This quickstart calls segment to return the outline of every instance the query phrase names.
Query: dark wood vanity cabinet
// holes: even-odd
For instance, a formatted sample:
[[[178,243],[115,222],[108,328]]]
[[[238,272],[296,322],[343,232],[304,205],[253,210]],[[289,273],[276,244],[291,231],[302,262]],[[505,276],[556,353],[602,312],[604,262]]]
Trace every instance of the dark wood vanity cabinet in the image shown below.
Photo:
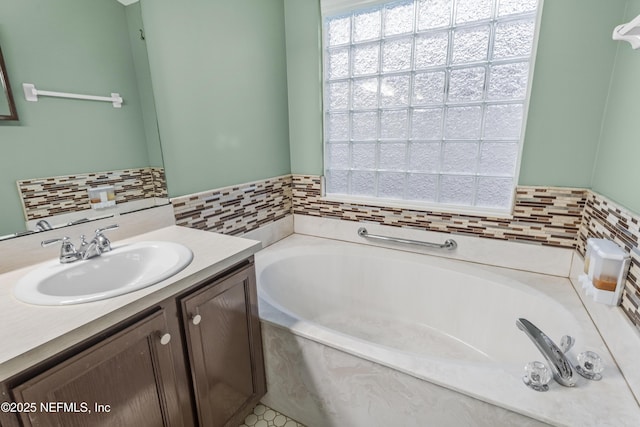
[[[252,265],[221,280],[212,282],[201,289],[181,299],[181,310],[186,332],[185,336],[195,395],[198,416],[201,426],[218,427],[241,424],[246,414],[246,409],[251,409],[266,392],[266,388],[259,320],[257,310],[257,300],[254,269]]]
[[[18,412],[0,414],[0,427],[31,426],[97,427],[102,426],[197,426],[215,427],[239,425],[266,391],[254,269],[251,259],[224,273],[210,278],[150,309],[23,373],[0,385],[0,394],[9,395]]]
[[[116,425],[147,426],[181,426],[177,395],[173,356],[169,343],[173,338],[168,332],[165,310],[160,310],[131,326],[12,389],[22,426],[112,426]]]

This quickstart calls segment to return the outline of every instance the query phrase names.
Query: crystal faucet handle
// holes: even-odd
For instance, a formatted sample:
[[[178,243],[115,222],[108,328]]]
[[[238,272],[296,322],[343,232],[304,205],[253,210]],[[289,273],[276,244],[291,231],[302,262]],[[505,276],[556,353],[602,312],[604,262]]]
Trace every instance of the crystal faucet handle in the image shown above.
[[[575,340],[572,336],[566,335],[564,335],[561,339],[559,346],[559,347],[563,353],[567,353],[574,345],[575,344]]]
[[[523,382],[530,388],[536,391],[542,392],[550,390],[548,384],[552,377],[551,372],[544,363],[537,361],[533,361],[525,365],[525,374],[523,377]]]
[[[598,380],[602,379],[601,373],[604,368],[602,360],[598,354],[594,352],[590,351],[585,351],[577,355],[578,364],[575,368],[578,373],[584,377],[590,380]]]

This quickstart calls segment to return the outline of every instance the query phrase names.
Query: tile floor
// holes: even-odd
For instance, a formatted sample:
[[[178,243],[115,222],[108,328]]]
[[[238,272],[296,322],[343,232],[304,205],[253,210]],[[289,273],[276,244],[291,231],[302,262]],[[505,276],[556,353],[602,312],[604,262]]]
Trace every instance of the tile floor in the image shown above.
[[[305,427],[305,426],[278,412],[262,404],[258,404],[254,409],[253,413],[248,415],[245,419],[244,424],[242,424],[238,427]]]

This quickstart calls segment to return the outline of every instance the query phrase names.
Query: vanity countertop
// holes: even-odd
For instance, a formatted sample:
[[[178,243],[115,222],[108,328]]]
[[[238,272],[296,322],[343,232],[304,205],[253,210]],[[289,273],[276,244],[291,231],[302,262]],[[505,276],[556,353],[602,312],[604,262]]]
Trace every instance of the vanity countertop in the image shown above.
[[[40,306],[27,304],[17,300],[13,294],[13,286],[23,276],[39,264],[0,274],[0,308],[2,327],[0,331],[0,382],[49,357],[133,315],[176,294],[198,282],[218,273],[251,256],[261,248],[261,243],[257,241],[177,226],[171,226],[114,242],[114,248],[119,244],[141,241],[169,241],[186,245],[193,253],[193,260],[185,269],[170,278],[141,290],[104,300],[89,303],[65,306]]]

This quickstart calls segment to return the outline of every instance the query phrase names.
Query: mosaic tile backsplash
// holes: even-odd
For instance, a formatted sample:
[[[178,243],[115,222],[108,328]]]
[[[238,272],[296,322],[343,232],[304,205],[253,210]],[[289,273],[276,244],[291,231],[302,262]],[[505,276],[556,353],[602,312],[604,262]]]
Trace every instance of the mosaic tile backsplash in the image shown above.
[[[587,237],[608,237],[631,252],[632,261],[622,304],[623,311],[640,330],[640,251],[637,244],[640,239],[640,226],[638,216],[631,214],[605,198],[587,189],[521,186],[517,187],[513,217],[502,218],[398,208],[369,206],[363,204],[332,201],[321,198],[320,176],[288,175],[181,197],[173,199],[176,224],[230,234],[241,234],[293,214],[314,216],[351,221],[375,222],[384,225],[475,236],[480,237],[575,249],[583,255]]]
[[[292,180],[293,192],[293,214],[319,216],[344,220],[376,222],[385,225],[414,228],[425,230],[470,235],[487,238],[537,243],[545,245],[574,248],[577,234],[582,220],[582,212],[586,198],[586,190],[580,189],[533,187],[517,187],[513,218],[500,218],[386,207],[376,207],[355,203],[334,202],[321,199],[320,177],[314,176],[294,175]]]
[[[114,185],[116,192],[116,202],[121,203],[155,197],[162,198],[167,198],[167,189],[164,169],[156,167],[142,168],[52,177],[23,180],[17,182],[19,192],[21,197],[26,219],[31,220],[62,214],[90,209],[90,206],[87,189],[107,185]]]
[[[177,225],[234,235],[240,234],[253,230],[291,214],[291,176],[287,175],[260,181],[193,194],[172,199]]]

